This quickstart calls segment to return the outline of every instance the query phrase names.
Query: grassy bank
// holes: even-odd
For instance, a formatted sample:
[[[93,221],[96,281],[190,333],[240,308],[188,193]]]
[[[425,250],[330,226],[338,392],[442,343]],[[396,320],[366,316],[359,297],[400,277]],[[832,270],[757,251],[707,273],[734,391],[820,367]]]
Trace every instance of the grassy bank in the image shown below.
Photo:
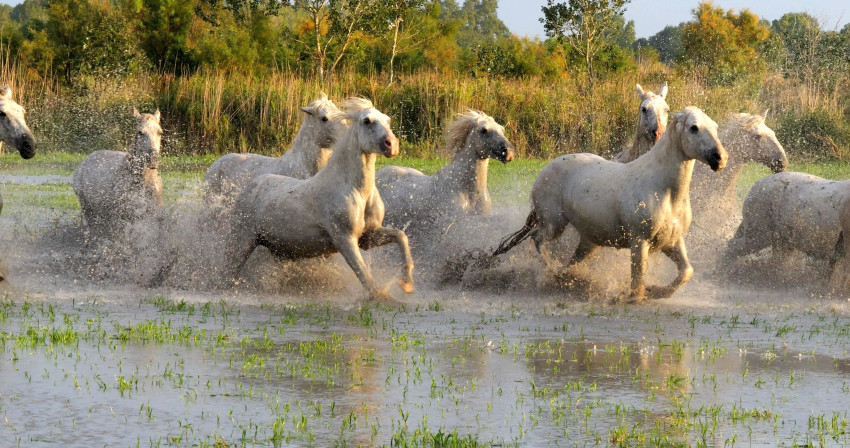
[[[87,155],[72,153],[51,153],[39,155],[34,159],[24,161],[16,154],[5,154],[0,157],[0,179],[4,180],[0,189],[4,198],[3,216],[24,215],[33,207],[63,211],[79,210],[79,205],[70,185],[73,170]],[[526,205],[532,185],[540,170],[548,162],[540,159],[518,159],[508,164],[491,162],[488,181],[492,197],[496,206]],[[218,157],[210,155],[197,156],[177,155],[163,157],[160,170],[163,179],[166,203],[172,205],[188,196],[200,195],[206,168]],[[810,173],[827,179],[840,180],[850,179],[850,162],[849,161],[792,162],[789,170]],[[378,168],[391,164],[412,167],[431,175],[448,162],[447,158],[427,158],[402,157],[393,159],[379,159]],[[766,167],[751,163],[745,169],[738,182],[739,199],[743,200],[753,183],[770,172]],[[25,176],[42,176],[46,175],[59,176],[44,183],[35,183]]]
[[[805,85],[777,74],[769,74],[758,83],[744,82],[728,86],[711,86],[688,74],[679,73],[660,63],[646,63],[633,70],[598,82],[591,97],[580,81],[570,78],[551,80],[539,78],[519,79],[455,76],[426,72],[407,75],[399,82],[386,87],[383,77],[373,74],[342,73],[323,87],[315,80],[279,72],[259,77],[220,71],[201,72],[185,77],[152,74],[113,79],[83,79],[74,88],[60,87],[51,80],[33,80],[9,67],[3,73],[28,111],[28,119],[43,152],[88,153],[98,149],[119,149],[125,147],[133,131],[132,107],[149,111],[159,107],[163,113],[165,153],[194,155],[251,152],[275,156],[287,150],[304,115],[300,108],[325,91],[336,101],[355,94],[367,97],[393,119],[393,126],[402,141],[403,152],[414,157],[439,157],[445,127],[455,114],[469,108],[481,109],[505,124],[508,137],[515,143],[519,157],[551,158],[562,153],[593,152],[607,157],[631,143],[636,125],[639,102],[635,94],[635,83],[655,91],[665,80],[671,85],[667,100],[673,112],[695,104],[720,123],[731,112],[759,113],[770,108],[769,123],[794,160],[840,159],[850,154],[850,122],[847,118],[848,91],[840,87],[828,95],[808,90]]]

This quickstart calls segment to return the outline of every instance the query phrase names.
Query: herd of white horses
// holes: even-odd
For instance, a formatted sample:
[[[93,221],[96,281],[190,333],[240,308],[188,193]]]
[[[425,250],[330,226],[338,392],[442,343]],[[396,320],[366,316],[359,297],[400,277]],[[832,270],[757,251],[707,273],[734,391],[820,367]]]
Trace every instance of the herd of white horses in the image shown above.
[[[499,256],[530,237],[546,265],[553,266],[553,244],[569,226],[578,233],[578,244],[566,267],[567,274],[601,246],[627,249],[631,251],[631,283],[624,300],[637,303],[649,298],[668,297],[690,280],[694,272],[685,246],[692,220],[724,254],[723,263],[770,248],[774,256],[787,257],[793,250],[822,261],[832,269],[845,253],[844,237],[850,233],[850,182],[829,181],[804,173],[787,172],[787,155],[762,115],[732,114],[720,126],[694,105],[671,115],[666,100],[668,88],[665,82],[657,94],[635,86],[641,104],[633,145],[609,161],[593,154],[569,154],[556,158],[542,169],[532,187],[530,212],[522,229],[504,238],[491,257]],[[412,294],[414,258],[408,239],[420,238],[441,222],[462,215],[490,216],[492,206],[487,184],[488,160],[511,162],[515,151],[502,126],[484,112],[472,110],[459,114],[446,130],[446,151],[453,153],[453,160],[431,177],[411,168],[388,166],[376,172],[376,158],[398,156],[400,142],[392,131],[390,118],[360,96],[346,99],[339,109],[325,94],[302,109],[305,117],[289,151],[277,158],[248,154],[227,154],[212,164],[205,175],[205,198],[234,238],[226,253],[227,278],[235,278],[257,246],[263,246],[280,259],[292,260],[341,254],[372,299],[391,300],[388,287],[378,288],[360,251],[390,244],[397,244],[401,257],[400,288]],[[127,152],[99,150],[88,156],[74,172],[73,185],[85,224],[91,232],[107,237],[120,227],[163,208],[159,166],[162,130],[160,111],[145,115],[134,109],[137,131]],[[35,140],[24,119],[24,109],[14,101],[8,86],[0,92],[0,138],[27,159],[35,155]],[[648,286],[645,280],[649,254],[660,251],[676,264],[678,274],[668,286]],[[762,163],[775,173],[757,181],[746,198],[741,214],[735,195],[735,183],[745,163]]]

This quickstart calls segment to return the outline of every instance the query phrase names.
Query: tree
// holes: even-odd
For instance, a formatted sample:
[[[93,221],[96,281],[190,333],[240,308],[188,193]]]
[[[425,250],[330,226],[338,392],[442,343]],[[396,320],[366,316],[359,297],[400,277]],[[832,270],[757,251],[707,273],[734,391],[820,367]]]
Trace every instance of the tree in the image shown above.
[[[367,22],[367,16],[371,9],[380,0],[295,0],[294,5],[307,13],[312,31],[314,42],[310,44],[302,43],[313,48],[313,55],[316,61],[316,68],[320,82],[324,83],[326,73],[333,73],[351,45],[356,39],[356,33],[362,30]],[[332,60],[330,67],[325,66]]]
[[[141,45],[153,63],[163,68],[191,63],[187,39],[194,17],[197,0],[135,0],[130,3],[131,13],[135,19],[137,27]]]
[[[610,45],[609,37],[617,32],[626,4],[631,0],[571,0],[557,3],[553,0],[547,0],[547,6],[542,7],[543,16],[540,20],[544,25],[546,35],[568,44],[583,60],[586,77],[586,118],[589,132],[585,133],[585,147],[592,152],[595,130],[595,117],[596,107],[594,83],[597,75],[594,66],[594,60],[602,50]]]
[[[667,26],[659,32],[649,38],[648,43],[658,51],[660,61],[667,64],[674,62],[682,54],[682,31],[684,27],[684,22],[676,26]]]
[[[613,34],[615,27],[625,10],[625,5],[631,0],[570,0],[566,2],[556,2],[552,0],[547,0],[547,6],[542,7],[543,16],[540,20],[543,24],[546,35],[564,41],[583,58],[588,81],[592,87],[596,75],[594,70],[593,61],[595,56],[609,44],[605,34]]]
[[[681,58],[682,62],[714,84],[729,84],[738,79],[750,76],[760,76],[764,69],[764,63],[757,49],[769,38],[770,30],[760,23],[758,17],[747,9],[737,13],[733,10],[725,10],[715,6],[709,1],[700,3],[693,13],[696,20],[685,24],[682,37],[683,51]]]

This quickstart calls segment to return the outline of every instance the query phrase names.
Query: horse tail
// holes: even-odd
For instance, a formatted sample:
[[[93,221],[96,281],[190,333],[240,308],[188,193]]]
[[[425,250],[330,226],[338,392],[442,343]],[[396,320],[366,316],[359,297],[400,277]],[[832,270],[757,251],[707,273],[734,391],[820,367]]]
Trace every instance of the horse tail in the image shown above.
[[[527,239],[537,227],[539,223],[537,216],[533,209],[528,216],[525,225],[519,230],[509,235],[502,240],[493,255],[494,257],[505,253],[514,247]]]

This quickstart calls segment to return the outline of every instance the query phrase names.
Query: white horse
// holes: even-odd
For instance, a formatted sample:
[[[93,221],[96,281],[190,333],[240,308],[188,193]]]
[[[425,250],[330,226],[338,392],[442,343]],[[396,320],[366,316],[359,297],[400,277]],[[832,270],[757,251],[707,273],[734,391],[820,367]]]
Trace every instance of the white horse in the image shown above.
[[[460,212],[489,216],[492,206],[487,184],[488,160],[494,158],[504,163],[511,161],[514,157],[513,146],[504,135],[504,128],[491,117],[479,111],[471,110],[460,115],[449,125],[446,137],[447,150],[455,152],[453,160],[432,176],[428,176],[412,168],[389,166],[379,170],[376,176],[376,184],[386,207],[385,224],[404,230],[412,237],[411,233],[441,216],[454,216]]]
[[[134,108],[133,114],[137,121],[136,133],[128,152],[102,150],[96,151],[87,157],[74,172],[72,185],[80,203],[82,215],[89,228],[96,231],[114,231],[118,225],[135,220],[162,208],[162,184],[158,170],[160,157],[162,129],[160,125],[160,113],[159,109],[153,114],[141,114]]]
[[[33,135],[24,118],[25,112],[24,108],[13,100],[11,88],[7,85],[0,90],[0,142],[7,144],[16,149],[22,158],[29,159],[35,155],[36,143]],[[0,197],[0,210],[2,210],[2,197]]]
[[[689,242],[694,241],[690,238],[699,238],[703,242],[717,242],[729,240],[734,233],[734,229],[740,221],[740,208],[736,192],[737,181],[745,165],[753,162],[765,165],[775,173],[782,172],[787,168],[788,162],[784,149],[773,132],[765,123],[766,110],[762,116],[744,113],[731,114],[720,126],[718,135],[728,154],[728,163],[719,175],[711,172],[707,166],[695,165],[690,189],[694,227],[689,234]],[[712,244],[713,252],[720,255],[724,249],[722,245]]]
[[[229,153],[216,160],[207,171],[205,178],[208,194],[225,196],[231,199],[252,179],[263,174],[277,174],[302,179],[313,177],[328,161],[337,135],[344,130],[344,125],[340,119],[340,110],[323,92],[321,97],[301,109],[307,115],[293,141],[291,149],[277,158],[267,157],[262,155]]]
[[[13,100],[11,88],[7,85],[0,90],[0,146],[4,143],[9,145],[17,150],[23,159],[29,159],[34,157],[36,148],[36,141],[24,118],[25,112],[24,108]],[[0,271],[0,281],[5,280],[5,274]],[[2,196],[0,196],[0,210],[2,210],[3,203]]]
[[[399,284],[406,293],[413,292],[412,263],[407,237],[403,231],[382,227],[384,205],[375,186],[375,162],[379,153],[389,158],[398,155],[398,140],[391,130],[388,117],[374,108],[370,101],[362,98],[350,98],[345,102],[343,115],[349,126],[334,147],[333,154],[325,167],[314,176],[304,180],[270,174],[257,177],[237,197],[233,217],[233,231],[235,242],[231,259],[233,263],[231,274],[236,275],[257,246],[266,246],[277,258],[292,259],[326,256],[340,252],[373,299],[390,299],[388,293],[377,288],[370,272],[359,251],[396,242],[402,254],[402,276]]]
[[[648,152],[658,141],[666,130],[670,109],[666,102],[668,87],[665,81],[661,87],[658,94],[648,91],[644,91],[640,84],[636,84],[636,92],[641,101],[640,108],[639,120],[632,146],[624,150],[611,160],[622,163],[627,163]]]
[[[568,268],[582,261],[600,246],[631,249],[631,277],[630,298],[637,303],[643,301],[648,293],[644,278],[649,252],[660,250],[677,264],[678,276],[669,286],[649,289],[650,297],[668,297],[692,278],[693,270],[688,260],[684,238],[691,221],[689,189],[695,159],[707,164],[716,172],[726,165],[727,155],[717,135],[717,124],[697,108],[690,106],[674,116],[667,131],[649,153],[633,162],[625,164],[609,161],[592,154],[574,154],[562,156],[545,166],[534,183],[531,195],[532,209],[523,228],[503,241],[494,255],[502,254],[531,235],[546,263],[551,259],[546,243],[558,238],[571,223],[580,233],[580,241],[569,263]]]
[[[850,194],[850,181],[830,181],[810,174],[795,172],[783,172],[762,178],[754,184],[743,205],[743,220],[727,248],[726,255],[729,261],[770,247],[775,258],[784,258],[796,249],[818,260],[831,261],[840,231],[839,215],[840,205]]]

